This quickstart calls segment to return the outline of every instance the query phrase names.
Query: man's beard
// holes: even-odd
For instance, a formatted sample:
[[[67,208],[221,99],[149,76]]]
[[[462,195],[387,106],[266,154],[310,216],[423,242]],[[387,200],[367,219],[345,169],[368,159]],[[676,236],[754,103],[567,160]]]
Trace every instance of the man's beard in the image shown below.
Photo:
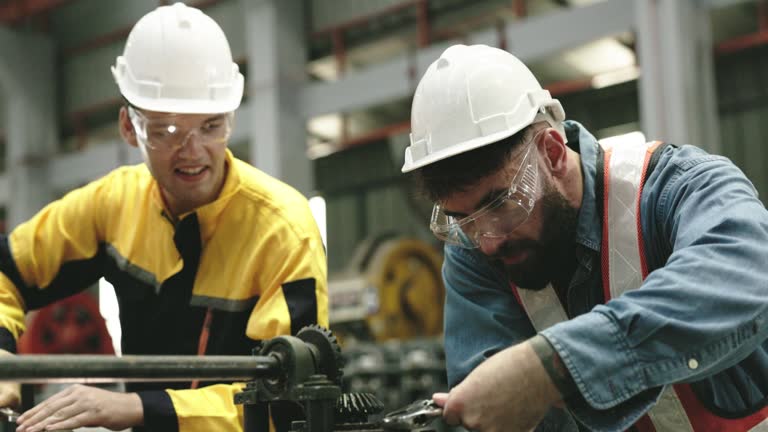
[[[578,209],[573,207],[558,190],[546,184],[544,194],[538,203],[542,209],[543,220],[541,238],[537,240],[524,239],[516,241],[510,241],[503,244],[493,258],[499,260],[506,256],[513,256],[519,253],[527,252],[528,256],[523,262],[516,264],[502,264],[505,268],[511,281],[521,288],[533,290],[542,290],[553,280],[560,280],[564,277],[569,278],[573,268],[574,258],[574,241],[578,217]]]

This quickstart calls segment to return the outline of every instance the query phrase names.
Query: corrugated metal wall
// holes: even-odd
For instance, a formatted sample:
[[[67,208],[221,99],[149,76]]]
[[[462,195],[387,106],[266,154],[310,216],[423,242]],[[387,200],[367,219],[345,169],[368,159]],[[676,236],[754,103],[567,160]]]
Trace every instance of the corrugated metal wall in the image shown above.
[[[718,109],[720,121],[722,153],[738,165],[753,182],[764,203],[768,203],[768,46],[762,46],[715,58]],[[600,138],[616,133],[626,132],[638,125],[637,83],[628,83],[601,90],[570,95],[560,98],[565,108],[568,118],[579,120]]]
[[[768,203],[768,46],[761,46],[716,58],[716,82],[721,135],[722,154],[730,158],[752,180],[764,203]],[[601,138],[611,134],[627,131],[638,124],[637,88],[635,83],[629,83],[594,92],[588,92],[560,97],[569,118],[579,120]]]
[[[639,108],[637,83],[634,81],[596,90],[587,91],[560,96],[555,96],[563,105],[567,119],[578,121],[594,134],[597,138],[601,138],[639,130]]]
[[[760,193],[763,203],[768,203],[768,46],[762,46],[718,58],[716,65],[716,74],[722,146],[722,153],[732,159],[750,178]]]
[[[332,272],[343,270],[349,261],[355,249],[364,239],[393,233],[421,238],[428,241],[434,241],[427,229],[429,213],[429,204],[415,197],[406,177],[400,174],[400,165],[386,140],[334,154],[316,161],[315,169],[317,189],[326,200],[329,268]]]

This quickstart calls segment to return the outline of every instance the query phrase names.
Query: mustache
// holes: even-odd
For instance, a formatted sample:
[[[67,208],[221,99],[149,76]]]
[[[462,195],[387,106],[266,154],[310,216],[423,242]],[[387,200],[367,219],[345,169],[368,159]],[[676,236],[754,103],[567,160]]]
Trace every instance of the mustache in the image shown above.
[[[492,259],[501,261],[504,258],[514,256],[524,252],[536,250],[541,246],[539,242],[534,240],[524,239],[523,240],[509,241],[503,243],[494,254],[489,257]]]

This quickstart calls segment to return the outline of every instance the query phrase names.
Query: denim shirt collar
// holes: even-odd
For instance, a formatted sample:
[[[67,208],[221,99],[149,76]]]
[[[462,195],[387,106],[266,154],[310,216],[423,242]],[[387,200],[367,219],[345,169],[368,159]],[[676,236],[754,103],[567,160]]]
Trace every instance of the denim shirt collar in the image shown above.
[[[580,154],[583,177],[583,196],[578,218],[575,242],[595,252],[600,252],[601,236],[600,229],[601,225],[597,211],[595,188],[596,170],[598,151],[598,140],[578,122],[568,120],[564,122],[569,147]]]

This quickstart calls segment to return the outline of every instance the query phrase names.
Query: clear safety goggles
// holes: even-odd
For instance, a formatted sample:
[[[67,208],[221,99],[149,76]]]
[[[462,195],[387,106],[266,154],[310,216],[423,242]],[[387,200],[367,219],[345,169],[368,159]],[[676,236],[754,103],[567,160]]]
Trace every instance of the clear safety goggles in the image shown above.
[[[509,189],[491,202],[472,214],[461,218],[445,214],[444,208],[438,203],[434,205],[430,224],[430,228],[436,237],[447,243],[456,245],[466,248],[476,248],[480,246],[483,240],[503,238],[510,234],[526,221],[533,209],[539,194],[538,181],[538,153],[534,138],[525,149],[519,169],[512,180]]]
[[[190,125],[190,116],[199,116],[195,114],[169,114],[151,118],[132,106],[128,106],[128,114],[140,144],[155,151],[171,152],[183,147],[193,135],[202,145],[218,145],[226,143],[231,134],[234,117],[234,113],[214,114],[207,117],[200,116],[203,122],[197,125]]]

